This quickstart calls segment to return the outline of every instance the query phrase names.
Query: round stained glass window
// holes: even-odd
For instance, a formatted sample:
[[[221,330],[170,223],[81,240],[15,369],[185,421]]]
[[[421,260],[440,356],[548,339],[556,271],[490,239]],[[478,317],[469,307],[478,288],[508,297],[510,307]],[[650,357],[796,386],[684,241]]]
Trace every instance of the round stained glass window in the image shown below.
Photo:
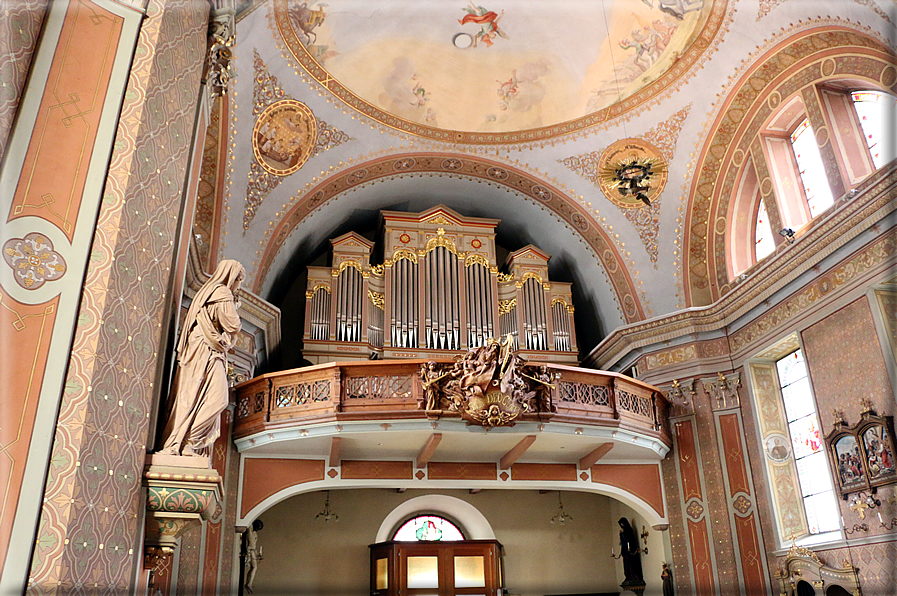
[[[421,515],[412,518],[403,523],[395,533],[393,537],[394,541],[412,542],[417,541],[461,541],[465,539],[460,529],[450,521],[442,517],[431,515]]]

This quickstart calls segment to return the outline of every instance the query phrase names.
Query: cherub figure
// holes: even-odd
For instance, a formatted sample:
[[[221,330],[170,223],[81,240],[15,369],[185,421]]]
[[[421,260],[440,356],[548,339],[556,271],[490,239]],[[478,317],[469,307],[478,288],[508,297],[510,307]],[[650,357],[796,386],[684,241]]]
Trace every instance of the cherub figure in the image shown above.
[[[507,39],[508,37],[498,26],[498,21],[504,16],[504,10],[499,14],[489,11],[482,6],[478,6],[470,2],[468,7],[464,7],[463,10],[468,13],[461,19],[458,22],[462,25],[472,22],[481,26],[474,38],[473,45],[476,48],[480,40],[488,47],[493,45],[493,41],[496,35]]]

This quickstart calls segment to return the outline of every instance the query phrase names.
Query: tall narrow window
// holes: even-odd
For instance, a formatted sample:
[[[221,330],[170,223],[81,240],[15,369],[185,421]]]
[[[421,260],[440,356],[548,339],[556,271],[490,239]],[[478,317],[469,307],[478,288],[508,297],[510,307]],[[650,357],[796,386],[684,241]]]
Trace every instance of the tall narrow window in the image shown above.
[[[807,118],[791,133],[791,142],[810,211],[811,217],[815,217],[832,205],[834,201],[813,131]]]
[[[839,516],[831,478],[827,467],[817,414],[802,353],[799,349],[776,363],[801,491],[810,534],[817,534],[839,529]]]
[[[764,258],[770,254],[775,250],[775,245],[770,224],[767,210],[764,202],[761,200],[758,211],[757,220],[755,230],[755,260],[758,261]]]
[[[875,169],[880,168],[895,157],[895,148],[892,131],[895,125],[895,113],[897,113],[897,98],[881,92],[873,91],[859,91],[851,94],[854,104]]]

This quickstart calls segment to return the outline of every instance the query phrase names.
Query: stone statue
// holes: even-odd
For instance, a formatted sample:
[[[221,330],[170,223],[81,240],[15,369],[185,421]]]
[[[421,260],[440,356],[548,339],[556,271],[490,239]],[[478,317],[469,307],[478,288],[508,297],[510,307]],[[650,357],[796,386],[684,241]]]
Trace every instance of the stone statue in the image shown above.
[[[262,557],[261,547],[258,544],[258,536],[257,532],[263,529],[264,523],[259,519],[255,519],[251,526],[246,532],[247,536],[246,541],[245,578],[244,585],[248,593],[252,594],[254,580],[257,573],[258,564]]]
[[[226,368],[226,352],[233,346],[241,325],[238,313],[239,303],[234,296],[245,276],[244,267],[235,260],[222,260],[209,280],[198,291],[188,311],[177,345],[177,365],[168,402],[169,411],[162,437],[161,454],[208,457],[220,431],[220,416],[228,403],[228,384]]]
[[[620,535],[621,557],[623,561],[625,578],[622,587],[635,586],[644,586],[640,556],[641,552],[638,540],[635,531],[624,516],[617,521],[621,528]]]

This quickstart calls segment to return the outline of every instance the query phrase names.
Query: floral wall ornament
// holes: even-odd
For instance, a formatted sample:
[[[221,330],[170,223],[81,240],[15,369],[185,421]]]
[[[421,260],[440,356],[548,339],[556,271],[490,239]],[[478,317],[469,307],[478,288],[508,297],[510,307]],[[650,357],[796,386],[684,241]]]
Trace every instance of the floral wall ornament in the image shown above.
[[[64,258],[53,249],[53,243],[42,233],[31,233],[22,238],[12,238],[3,244],[3,257],[5,261],[13,270],[15,281],[22,287],[29,290],[35,290],[41,287],[45,282],[58,280],[65,274],[67,267]]]

